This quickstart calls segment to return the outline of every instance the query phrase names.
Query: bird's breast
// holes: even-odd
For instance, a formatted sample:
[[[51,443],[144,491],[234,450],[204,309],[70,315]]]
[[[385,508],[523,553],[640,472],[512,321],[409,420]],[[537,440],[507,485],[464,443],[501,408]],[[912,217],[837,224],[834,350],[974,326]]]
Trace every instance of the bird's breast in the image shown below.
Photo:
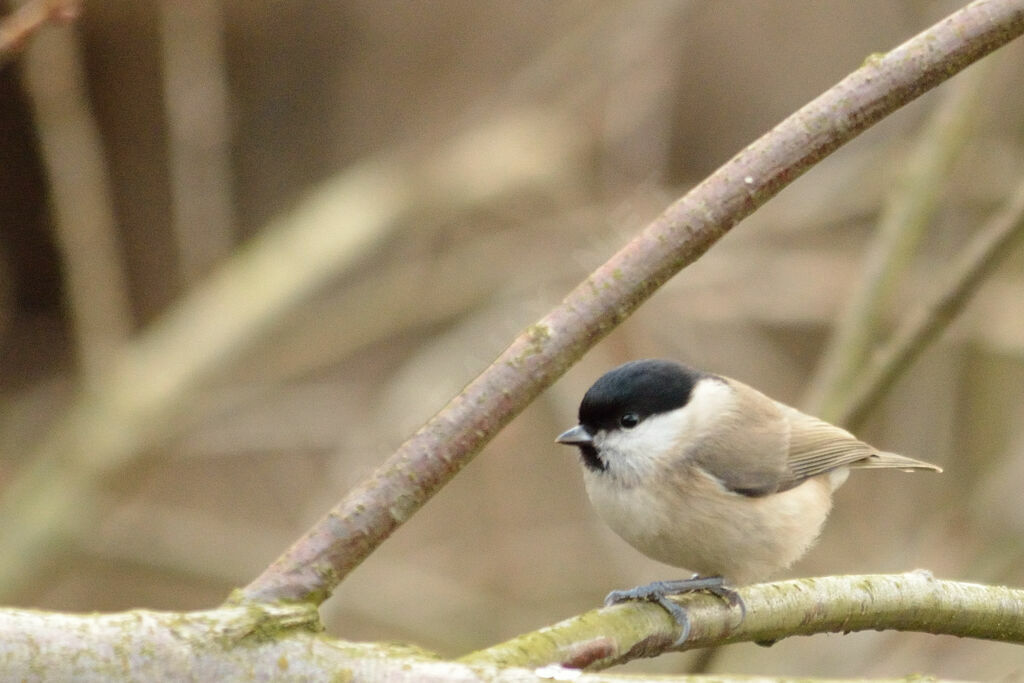
[[[830,508],[832,487],[826,477],[813,478],[796,487],[780,493],[751,497],[729,491],[719,482],[691,464],[684,464],[657,480],[626,488],[603,472],[586,472],[585,479],[587,492],[596,511],[617,534],[644,554],[659,561],[706,575],[723,575],[735,586],[766,579],[772,574],[790,565],[804,553],[818,535]]]

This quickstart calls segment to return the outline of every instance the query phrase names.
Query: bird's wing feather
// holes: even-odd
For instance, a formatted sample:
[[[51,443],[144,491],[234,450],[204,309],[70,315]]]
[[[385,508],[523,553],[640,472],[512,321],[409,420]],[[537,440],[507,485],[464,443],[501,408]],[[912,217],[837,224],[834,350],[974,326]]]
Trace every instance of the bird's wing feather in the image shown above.
[[[861,441],[845,430],[784,405],[782,408],[790,423],[790,437],[788,463],[792,476],[790,485],[795,485],[808,478],[834,470],[841,467],[864,468],[928,469],[941,472],[941,468],[926,462],[879,450]]]
[[[928,462],[889,452],[881,451],[875,451],[872,457],[852,463],[849,467],[866,469],[877,468],[889,468],[909,471],[922,469],[941,473],[943,468]]]

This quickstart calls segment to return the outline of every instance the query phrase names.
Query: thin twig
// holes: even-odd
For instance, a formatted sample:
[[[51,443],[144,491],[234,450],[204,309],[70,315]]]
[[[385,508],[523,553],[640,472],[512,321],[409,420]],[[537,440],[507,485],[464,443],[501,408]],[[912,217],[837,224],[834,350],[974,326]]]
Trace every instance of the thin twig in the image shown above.
[[[22,49],[31,37],[49,23],[67,23],[77,18],[80,10],[80,0],[30,0],[14,10],[0,21],[0,68]]]
[[[86,86],[86,72],[79,45],[71,31],[53,31],[40,36],[28,49],[22,61],[26,90],[31,99],[36,130],[47,175],[50,205],[56,243],[60,252],[66,281],[65,291],[74,329],[79,375],[90,384],[107,369],[113,357],[129,338],[134,328],[128,278],[123,262],[109,171],[99,126],[92,111]]]
[[[987,277],[1012,250],[1015,242],[1024,236],[1024,181],[1018,187],[1008,203],[970,242],[927,300],[912,314],[907,317],[885,346],[876,353],[836,409],[836,421],[855,429],[895,381],[941,331],[945,329],[964,308]]]
[[[974,2],[888,53],[873,59],[756,141],[669,208],[637,237],[571,292],[557,308],[523,332],[497,360],[305,534],[240,594],[250,600],[304,600],[320,602],[328,597],[339,582],[466,465],[493,436],[584,353],[625,318],[680,269],[696,260],[733,226],[824,157],[891,112],[955,74],[963,68],[1024,32],[1024,4],[1017,2]]]
[[[159,21],[171,194],[173,203],[172,224],[183,281],[192,284],[229,254],[232,247],[235,221],[232,191],[230,136],[231,125],[226,71],[224,11],[220,0],[159,0]]]

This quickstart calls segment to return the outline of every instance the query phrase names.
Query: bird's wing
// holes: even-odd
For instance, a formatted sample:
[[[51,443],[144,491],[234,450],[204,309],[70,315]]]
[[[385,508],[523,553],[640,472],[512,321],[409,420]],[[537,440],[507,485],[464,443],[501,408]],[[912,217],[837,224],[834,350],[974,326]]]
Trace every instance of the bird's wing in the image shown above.
[[[860,468],[893,468],[906,470],[925,469],[941,472],[941,468],[926,462],[879,450],[861,441],[845,430],[786,406],[779,404],[790,423],[790,434],[788,464],[791,476],[787,487],[796,485],[806,479],[841,467]]]
[[[841,468],[892,468],[906,470],[924,469],[942,472],[941,468],[926,462],[879,450],[861,441],[845,430],[771,399],[741,382],[729,380],[736,399],[733,409],[721,416],[714,430],[691,444],[689,458],[733,492],[756,497],[790,489],[813,477]]]
[[[688,445],[688,458],[714,477],[726,488],[734,492],[750,496],[763,496],[787,487],[786,483],[791,477],[787,460],[789,430],[786,418],[779,404],[753,389],[735,380],[728,381],[736,400],[727,412],[718,415],[714,429]]]

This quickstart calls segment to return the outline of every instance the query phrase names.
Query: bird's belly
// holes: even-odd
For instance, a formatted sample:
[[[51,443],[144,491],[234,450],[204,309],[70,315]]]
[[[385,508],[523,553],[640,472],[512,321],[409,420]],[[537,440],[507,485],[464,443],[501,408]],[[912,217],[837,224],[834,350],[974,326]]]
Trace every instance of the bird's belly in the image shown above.
[[[712,477],[691,472],[691,476],[660,482],[656,496],[648,487],[624,488],[597,472],[585,477],[588,494],[597,512],[618,535],[651,558],[704,575],[723,575],[731,584],[740,585],[766,579],[773,573],[790,565],[803,554],[816,538],[829,511],[832,488],[826,477],[815,478],[787,491],[760,497],[750,497],[728,491]]]

